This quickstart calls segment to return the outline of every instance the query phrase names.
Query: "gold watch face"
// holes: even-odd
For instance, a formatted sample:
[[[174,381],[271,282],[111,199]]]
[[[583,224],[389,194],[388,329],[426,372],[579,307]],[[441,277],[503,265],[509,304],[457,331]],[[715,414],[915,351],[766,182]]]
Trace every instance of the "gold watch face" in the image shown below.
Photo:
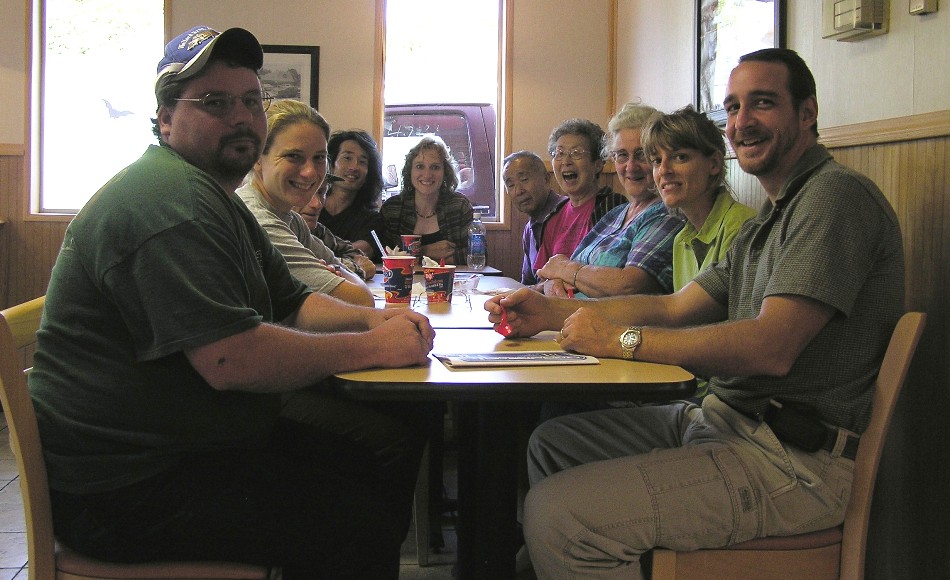
[[[622,348],[629,349],[634,349],[641,343],[641,331],[637,328],[633,328],[625,331],[621,334],[620,340]]]

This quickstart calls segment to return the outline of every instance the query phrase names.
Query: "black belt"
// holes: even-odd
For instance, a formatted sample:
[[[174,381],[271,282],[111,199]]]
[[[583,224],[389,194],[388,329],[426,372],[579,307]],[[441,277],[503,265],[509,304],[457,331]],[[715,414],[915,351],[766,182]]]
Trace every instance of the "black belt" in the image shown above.
[[[854,461],[859,447],[860,437],[854,434],[846,434],[846,440],[840,455],[841,457]],[[844,434],[838,428],[828,427],[828,432],[824,443],[822,449],[829,452],[833,451],[838,439],[839,433]]]
[[[860,440],[860,436],[848,433],[842,450],[840,456],[853,461],[856,456]],[[844,433],[838,428],[825,425],[825,429],[824,438],[820,448],[832,453],[838,441],[839,433]],[[755,421],[769,423],[767,419],[768,414],[755,414],[732,407],[733,409]],[[782,437],[779,429],[774,428],[770,425],[777,438],[784,443],[790,444],[801,448],[792,441],[788,441],[788,437]],[[818,446],[811,448],[812,452],[818,450]]]

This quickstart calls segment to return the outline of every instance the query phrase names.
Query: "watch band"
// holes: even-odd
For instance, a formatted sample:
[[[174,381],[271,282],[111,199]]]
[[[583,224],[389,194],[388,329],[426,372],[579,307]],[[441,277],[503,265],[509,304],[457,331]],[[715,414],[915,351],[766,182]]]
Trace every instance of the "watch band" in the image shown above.
[[[642,331],[641,327],[628,327],[620,336],[620,344],[622,357],[627,360],[633,360],[635,351],[642,341]]]

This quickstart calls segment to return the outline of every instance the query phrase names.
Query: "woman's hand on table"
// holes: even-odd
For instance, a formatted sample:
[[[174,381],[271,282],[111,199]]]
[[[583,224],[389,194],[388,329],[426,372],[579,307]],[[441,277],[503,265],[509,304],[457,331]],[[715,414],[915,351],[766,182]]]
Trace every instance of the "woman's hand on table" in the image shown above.
[[[549,280],[545,280],[542,284],[543,294],[550,296],[555,296],[565,298],[573,298],[573,287],[569,284],[560,279],[551,279]]]
[[[555,254],[549,258],[545,265],[537,271],[537,275],[539,279],[556,280],[560,280],[564,282],[569,282],[573,275],[574,270],[579,266],[572,262],[568,256],[564,254]]]
[[[437,261],[443,259],[445,259],[447,263],[454,263],[454,255],[456,248],[455,244],[447,240],[442,240],[437,242],[423,246],[422,245],[421,251],[423,256],[427,256],[432,259]]]
[[[425,315],[407,308],[385,308],[383,309],[375,309],[373,313],[379,313],[383,320],[382,324],[391,319],[399,317],[403,317],[415,324],[419,331],[430,343],[430,348],[435,335],[435,332],[431,325],[429,320]],[[378,326],[380,324],[375,324],[371,328]]]
[[[582,307],[566,318],[560,333],[559,341],[563,349],[593,356],[611,358],[621,358],[619,338],[627,326],[619,326],[598,315],[591,309]]]

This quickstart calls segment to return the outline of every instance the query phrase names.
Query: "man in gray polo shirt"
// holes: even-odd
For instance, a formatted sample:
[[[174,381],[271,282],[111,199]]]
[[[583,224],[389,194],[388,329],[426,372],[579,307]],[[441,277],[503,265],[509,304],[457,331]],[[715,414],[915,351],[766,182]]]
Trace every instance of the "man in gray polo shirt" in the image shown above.
[[[546,329],[560,329],[564,348],[594,355],[681,365],[710,378],[710,393],[700,407],[687,403],[598,411],[550,420],[534,431],[529,446],[529,474],[533,485],[526,501],[524,527],[528,550],[539,577],[639,578],[639,556],[655,545],[681,551],[724,546],[762,536],[796,534],[840,525],[850,497],[857,440],[869,421],[874,380],[891,333],[903,310],[903,262],[901,236],[896,216],[879,189],[866,177],[837,164],[817,139],[817,102],[814,78],[798,54],[786,49],[767,49],[743,56],[731,75],[724,104],[728,115],[726,131],[742,169],[758,178],[769,197],[758,216],[744,225],[726,258],[675,294],[582,301],[553,298],[522,290],[485,305],[496,323],[504,306],[515,336],[529,336]],[[658,187],[677,187],[656,174]]]

